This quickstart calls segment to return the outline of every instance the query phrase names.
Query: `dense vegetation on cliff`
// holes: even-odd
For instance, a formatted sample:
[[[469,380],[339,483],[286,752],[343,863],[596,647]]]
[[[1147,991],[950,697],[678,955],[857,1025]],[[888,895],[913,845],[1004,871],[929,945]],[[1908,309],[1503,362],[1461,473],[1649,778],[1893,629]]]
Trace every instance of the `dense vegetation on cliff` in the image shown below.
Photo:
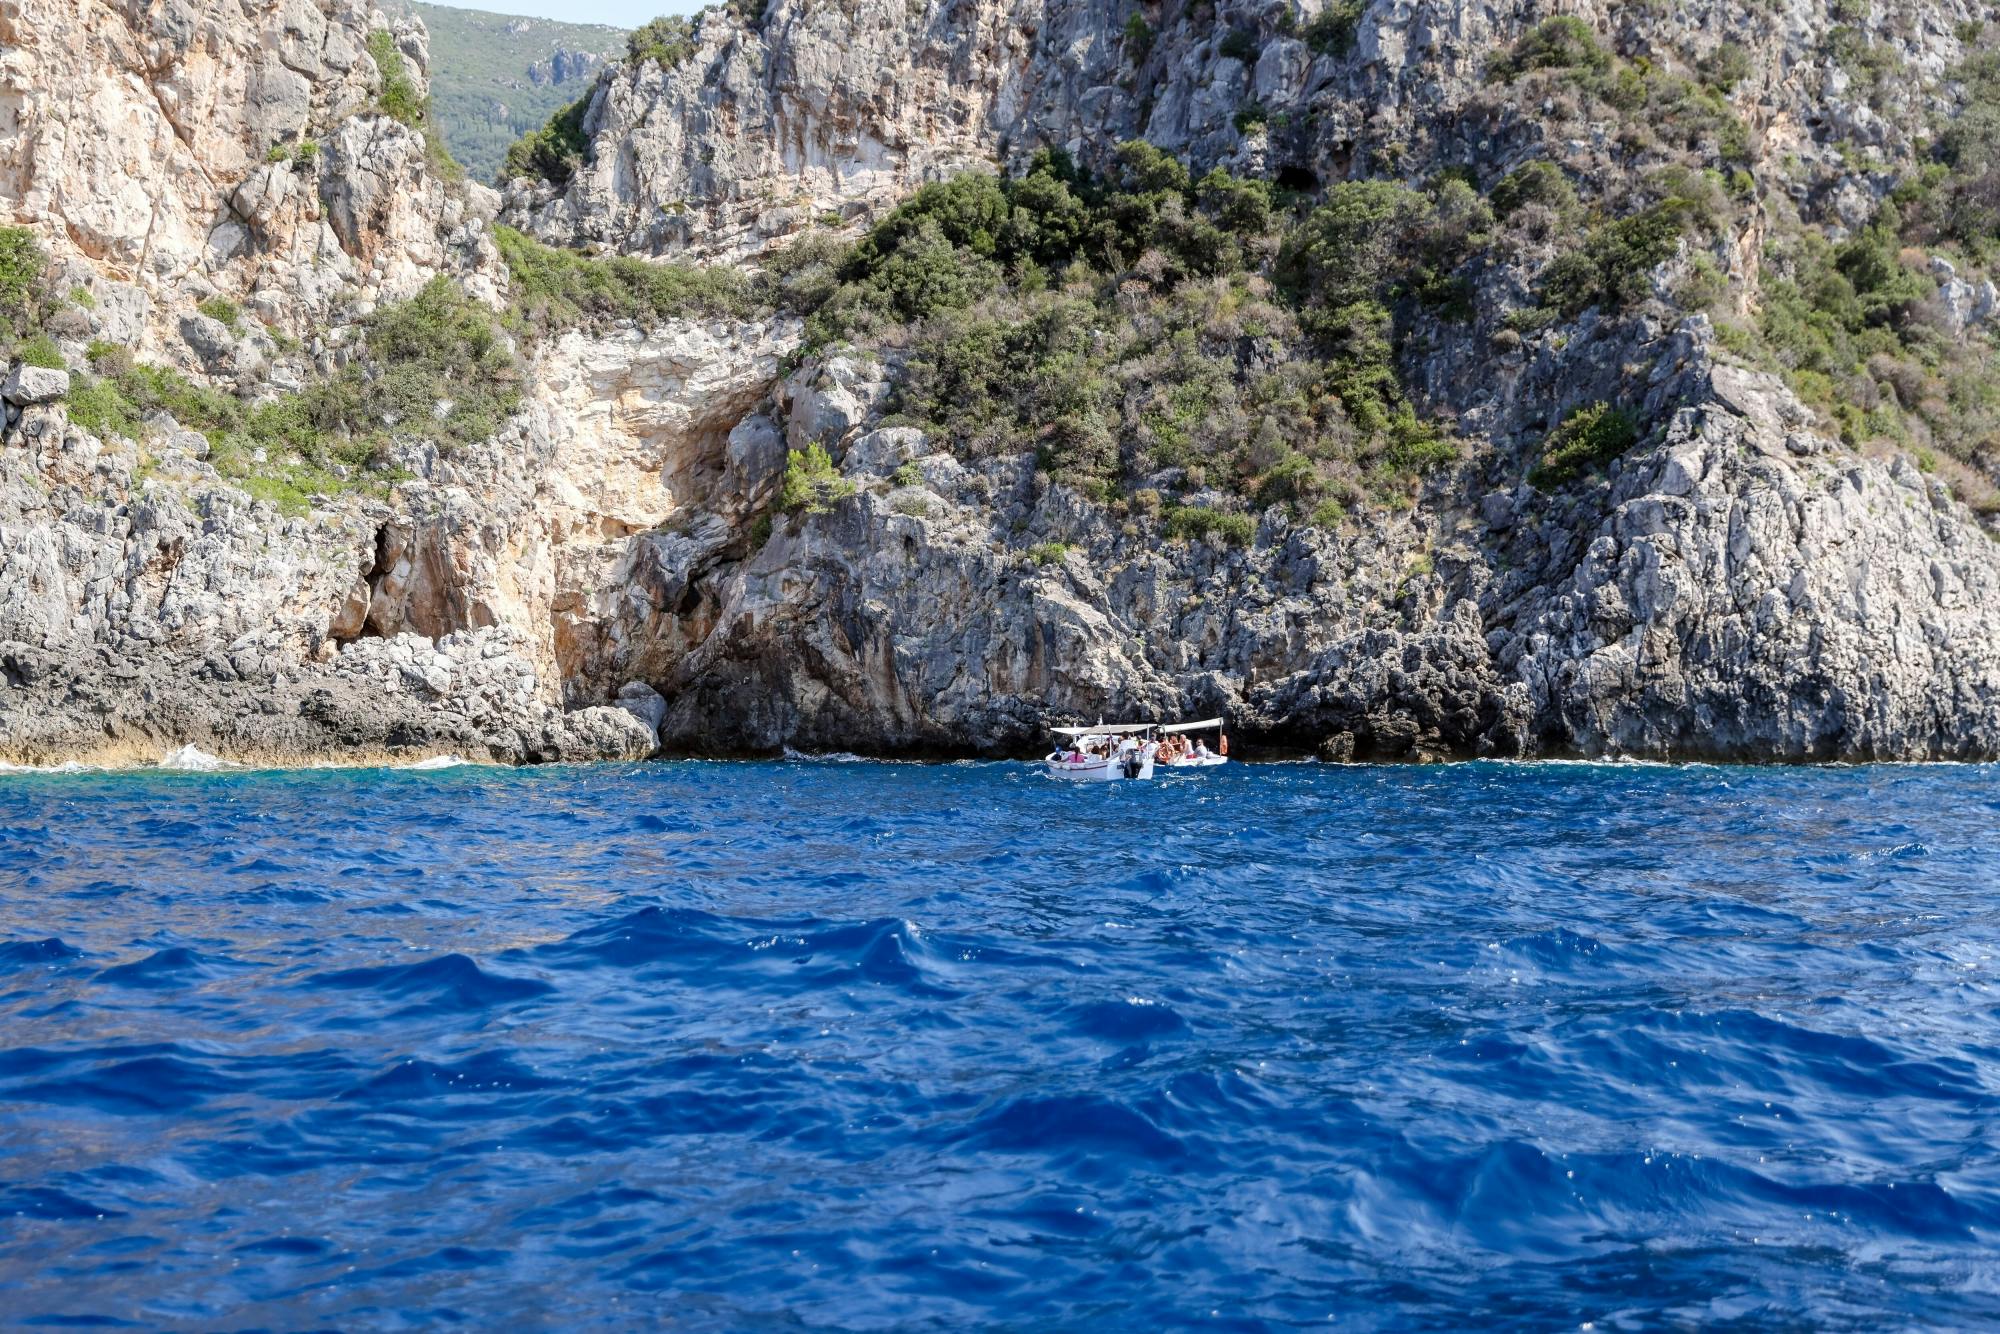
[[[853,343],[902,364],[896,409],[971,454],[1036,450],[1047,473],[1104,501],[1132,499],[1157,508],[1162,496],[1216,487],[1333,520],[1342,502],[1407,494],[1410,478],[1453,454],[1453,446],[1411,406],[1394,370],[1398,326],[1452,301],[1451,272],[1478,243],[1491,215],[1461,181],[1443,180],[1424,190],[1380,181],[1341,184],[1318,206],[1218,169],[1196,179],[1184,164],[1139,141],[1124,146],[1111,173],[1094,179],[1057,154],[1043,154],[1018,178],[975,174],[927,187],[878,225],[837,268],[838,283],[812,321],[818,339]]]

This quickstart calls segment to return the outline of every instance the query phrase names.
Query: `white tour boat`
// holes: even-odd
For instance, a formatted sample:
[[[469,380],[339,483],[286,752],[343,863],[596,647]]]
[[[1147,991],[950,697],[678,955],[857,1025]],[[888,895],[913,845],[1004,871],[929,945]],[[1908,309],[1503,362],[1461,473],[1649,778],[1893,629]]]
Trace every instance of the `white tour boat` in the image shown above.
[[[1222,734],[1223,722],[1221,718],[1164,726],[1156,729],[1167,741],[1163,752],[1156,758],[1159,768],[1175,771],[1193,770],[1220,766],[1227,763],[1227,738]],[[1190,735],[1210,732],[1217,733],[1216,749],[1211,750],[1202,736],[1194,735],[1191,740],[1173,740]]]
[[[1051,729],[1062,741],[1044,760],[1045,770],[1052,778],[1072,782],[1103,782],[1152,778],[1158,743],[1149,737],[1154,725],[1139,723]]]

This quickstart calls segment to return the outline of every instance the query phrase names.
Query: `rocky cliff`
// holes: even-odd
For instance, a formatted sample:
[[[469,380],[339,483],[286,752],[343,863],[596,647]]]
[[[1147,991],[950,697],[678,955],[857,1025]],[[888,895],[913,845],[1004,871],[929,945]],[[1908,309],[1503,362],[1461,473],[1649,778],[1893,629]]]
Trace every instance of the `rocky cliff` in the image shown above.
[[[425,33],[339,0],[264,5],[0,3],[0,201],[34,273],[19,289],[0,485],[0,752],[38,761],[198,744],[245,758],[445,752],[518,760],[814,748],[932,754],[1020,752],[1055,718],[1227,712],[1241,737],[1342,758],[1573,754],[1760,759],[1969,758],[2000,755],[2000,553],[1981,514],[1995,501],[1994,292],[1986,266],[2000,249],[2000,75],[1982,66],[1994,16],[1982,5],[1596,6],[953,3],[730,6],[642,31],[575,112],[512,158],[537,167],[496,196],[454,172],[425,117]]]

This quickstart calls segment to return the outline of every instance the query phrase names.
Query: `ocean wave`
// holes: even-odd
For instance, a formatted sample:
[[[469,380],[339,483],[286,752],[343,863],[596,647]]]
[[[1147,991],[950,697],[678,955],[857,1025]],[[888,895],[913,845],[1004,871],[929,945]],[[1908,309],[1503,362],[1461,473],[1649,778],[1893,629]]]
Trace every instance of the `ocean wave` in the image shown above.
[[[416,761],[395,766],[399,771],[419,772],[438,771],[467,766],[470,762],[455,755],[439,755]]]
[[[222,759],[191,744],[187,744],[172,750],[162,756],[155,767],[161,770],[191,772],[214,772],[241,767],[234,762]]]
[[[548,983],[535,979],[490,973],[464,954],[450,953],[411,963],[357,968],[313,975],[302,984],[305,988],[371,992],[400,1000],[414,1000],[445,1011],[478,1010],[546,996],[554,990]]]

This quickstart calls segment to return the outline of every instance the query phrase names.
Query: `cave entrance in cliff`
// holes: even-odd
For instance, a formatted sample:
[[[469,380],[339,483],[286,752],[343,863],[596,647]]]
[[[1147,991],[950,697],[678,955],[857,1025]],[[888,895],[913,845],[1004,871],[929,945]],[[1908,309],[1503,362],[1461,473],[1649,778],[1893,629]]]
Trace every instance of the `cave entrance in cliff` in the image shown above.
[[[1316,173],[1302,165],[1288,164],[1279,168],[1272,179],[1278,190],[1307,195],[1316,194],[1320,188],[1320,180]]]

